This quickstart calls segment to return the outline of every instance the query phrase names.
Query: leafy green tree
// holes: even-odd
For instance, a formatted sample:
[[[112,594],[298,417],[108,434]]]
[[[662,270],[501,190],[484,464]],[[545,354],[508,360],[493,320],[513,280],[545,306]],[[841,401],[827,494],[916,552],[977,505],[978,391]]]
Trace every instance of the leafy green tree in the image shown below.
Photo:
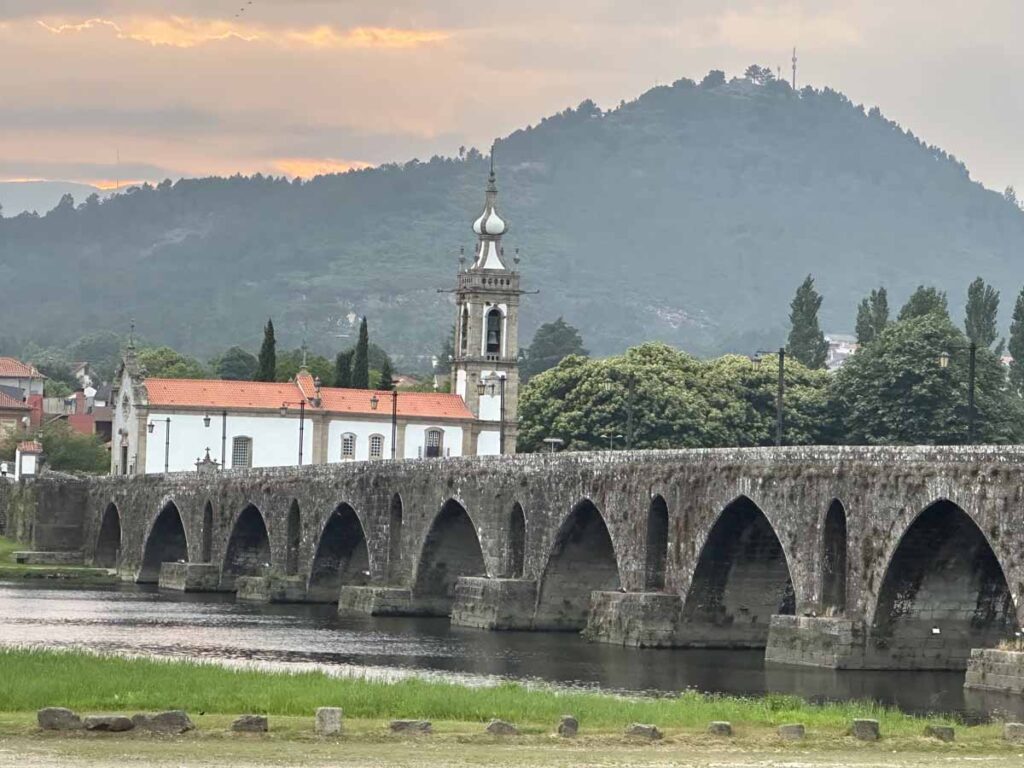
[[[221,380],[252,381],[259,366],[259,360],[249,352],[237,346],[233,346],[213,362],[213,367],[216,374]]]
[[[1009,379],[1014,392],[1024,397],[1024,289],[1022,289],[1016,300],[1011,323],[1008,350],[1012,358],[1009,370]]]
[[[869,296],[862,300],[858,308],[856,324],[856,336],[858,344],[863,345],[869,343],[889,325],[889,311],[886,288],[881,288],[872,290]]]
[[[300,347],[277,355],[276,374],[276,381],[283,382],[293,380],[300,371],[305,357],[307,370],[314,378],[319,377],[323,383],[331,381],[334,373],[334,367],[330,360],[323,356],[309,354]]]
[[[966,336],[979,347],[989,348],[996,340],[998,334],[997,329],[997,320],[999,304],[999,291],[989,285],[979,276],[969,285],[966,308],[965,323]]]
[[[381,390],[388,391],[394,390],[396,386],[390,361],[386,359],[380,370],[377,388]]]
[[[268,319],[267,323],[264,329],[264,336],[258,359],[258,365],[254,377],[254,381],[271,382],[277,379],[276,341],[272,319]]]
[[[157,378],[200,379],[208,377],[208,372],[200,362],[184,355],[168,347],[157,347],[138,350],[138,362],[145,370],[147,376]]]
[[[66,398],[73,394],[74,390],[65,382],[57,379],[48,378],[44,384],[44,393],[45,397],[54,398]]]
[[[791,356],[808,368],[817,369],[825,368],[828,346],[819,325],[818,314],[823,298],[815,290],[813,276],[809,275],[799,287],[791,304],[790,320],[791,326],[788,339],[787,350]]]
[[[841,422],[844,441],[855,444],[948,444],[965,442],[967,438],[968,340],[943,313],[931,312],[898,322],[886,329],[869,345],[850,358],[834,377],[832,385],[833,401]],[[977,436],[982,442],[1002,443],[1018,441],[1024,421],[1021,402],[1009,394],[1000,362],[987,348],[977,352]],[[941,363],[942,352],[951,354],[946,368]]]
[[[98,436],[80,434],[73,431],[65,420],[59,419],[48,423],[41,431],[38,438],[42,445],[45,464],[51,469],[68,472],[80,472],[94,474],[103,474],[108,472],[110,467],[110,454]],[[27,438],[22,434],[9,433],[0,436],[0,457],[10,460],[14,457],[17,443]]]
[[[370,385],[369,366],[369,352],[368,329],[365,315],[361,320],[358,339],[353,356],[352,363],[351,386],[356,389],[369,389]]]
[[[346,351],[340,352],[336,356],[333,374],[333,386],[341,388],[351,388],[351,373],[352,359],[354,355],[354,348]]]
[[[541,325],[537,330],[529,347],[525,352],[521,367],[524,382],[533,376],[557,365],[561,360],[570,355],[588,356],[588,351],[584,348],[582,338],[577,328],[565,322],[562,316],[554,321]]]
[[[914,292],[900,311],[898,318],[900,321],[935,313],[949,318],[947,295],[944,291],[940,291],[934,287],[920,285]]]

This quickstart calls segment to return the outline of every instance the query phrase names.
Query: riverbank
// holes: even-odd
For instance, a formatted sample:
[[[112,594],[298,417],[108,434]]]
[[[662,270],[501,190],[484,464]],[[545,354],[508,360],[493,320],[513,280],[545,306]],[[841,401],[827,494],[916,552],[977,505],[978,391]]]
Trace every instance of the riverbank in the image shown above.
[[[117,576],[109,570],[84,566],[52,565],[28,565],[16,563],[14,552],[25,550],[27,546],[0,536],[0,582],[15,582],[36,581],[55,582],[69,586],[87,586],[110,585],[118,583]]]
[[[841,703],[818,706],[789,695],[745,698],[684,693],[676,698],[629,698],[600,694],[530,689],[514,684],[475,688],[414,679],[393,683],[333,677],[320,672],[276,673],[180,661],[102,656],[79,652],[0,648],[0,732],[14,737],[34,731],[34,711],[45,706],[64,706],[84,714],[184,709],[196,718],[201,739],[224,731],[233,716],[244,713],[266,714],[271,718],[271,738],[312,738],[312,715],[319,706],[335,706],[344,709],[348,736],[390,742],[384,723],[393,718],[431,719],[439,737],[483,739],[483,724],[495,717],[515,723],[526,738],[549,739],[561,715],[570,713],[580,721],[580,738],[621,743],[623,729],[632,722],[655,723],[670,743],[691,744],[719,743],[705,732],[710,721],[730,721],[736,734],[728,743],[735,749],[783,748],[775,729],[782,724],[803,723],[808,737],[791,748],[823,750],[873,749],[950,750],[990,754],[1018,754],[1022,748],[1004,743],[999,724],[957,728],[956,744],[941,744],[923,736],[926,724],[956,724],[947,717],[920,718],[868,703]],[[878,719],[883,737],[882,745],[862,745],[845,734],[854,718]]]

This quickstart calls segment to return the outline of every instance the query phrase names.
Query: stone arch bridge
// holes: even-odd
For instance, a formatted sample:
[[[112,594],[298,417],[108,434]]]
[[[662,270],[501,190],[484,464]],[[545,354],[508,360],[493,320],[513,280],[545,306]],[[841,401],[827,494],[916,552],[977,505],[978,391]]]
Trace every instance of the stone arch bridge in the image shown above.
[[[181,589],[235,591],[241,599],[338,602],[339,610],[380,615],[450,615],[454,623],[488,629],[585,631],[594,640],[645,646],[766,647],[769,660],[841,668],[962,668],[972,647],[991,646],[1012,635],[1024,619],[1024,448],[862,448],[848,447],[621,452],[340,464],[212,474],[37,481],[40,516],[48,504],[78,509],[86,559],[117,570],[124,579]]]

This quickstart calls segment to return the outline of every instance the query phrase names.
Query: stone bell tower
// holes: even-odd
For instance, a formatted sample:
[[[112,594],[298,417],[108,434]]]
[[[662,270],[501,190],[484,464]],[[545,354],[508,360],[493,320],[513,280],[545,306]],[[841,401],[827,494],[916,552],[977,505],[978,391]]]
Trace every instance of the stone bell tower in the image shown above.
[[[521,276],[513,266],[510,270],[501,240],[509,227],[496,210],[497,188],[492,159],[483,213],[472,223],[478,242],[472,266],[460,266],[456,293],[457,315],[452,377],[453,391],[462,397],[477,420],[466,451],[471,455],[515,454],[516,450],[518,417],[518,320]],[[517,255],[510,261],[518,265]]]

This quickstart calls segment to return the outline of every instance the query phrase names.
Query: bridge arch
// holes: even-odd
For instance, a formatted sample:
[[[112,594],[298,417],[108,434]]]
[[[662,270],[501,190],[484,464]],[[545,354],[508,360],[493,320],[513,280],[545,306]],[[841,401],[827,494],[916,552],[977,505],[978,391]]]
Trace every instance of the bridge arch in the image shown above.
[[[514,503],[508,519],[508,551],[507,574],[509,578],[522,579],[525,573],[526,539],[527,532],[526,527],[526,516],[522,506],[518,501]]]
[[[450,615],[457,581],[460,576],[487,576],[482,549],[474,522],[463,505],[454,499],[448,499],[435,516],[424,539],[416,569],[413,592],[424,613],[445,616]]]
[[[925,669],[964,669],[971,647],[991,647],[1012,636],[1018,625],[1012,594],[1004,571],[987,536],[964,509],[946,497],[932,503],[917,515],[905,529],[887,564],[873,615],[871,638],[877,666]]]
[[[847,601],[848,546],[846,509],[841,500],[837,498],[832,500],[826,513],[822,530],[821,553],[821,605],[825,615],[839,615],[845,613]]]
[[[106,507],[102,516],[94,554],[94,565],[101,568],[116,568],[119,562],[122,543],[122,534],[121,515],[115,503],[111,502]]]
[[[369,583],[369,554],[364,528],[354,509],[346,503],[340,503],[326,521],[321,531],[312,563],[308,582],[307,597],[312,602],[337,602],[342,585],[364,586]]]
[[[663,496],[656,493],[652,498],[648,509],[646,531],[645,562],[645,589],[649,591],[658,591],[663,590],[665,586],[668,549],[669,516],[667,505]]]
[[[262,513],[254,504],[248,503],[236,518],[228,539],[222,572],[221,583],[224,588],[234,590],[238,576],[263,576],[273,561],[267,525]]]
[[[621,587],[619,562],[609,528],[601,512],[590,499],[584,499],[575,505],[561,524],[555,536],[539,586],[534,624],[537,629],[561,631],[581,630],[586,626],[592,591],[618,591]]]
[[[705,538],[683,605],[683,632],[688,644],[727,647],[762,647],[766,644],[771,615],[795,613],[794,587],[786,553],[772,523],[758,505],[745,495],[740,495],[723,509]]]
[[[189,561],[189,550],[186,530],[179,509],[173,500],[167,500],[161,507],[150,528],[145,540],[141,568],[136,579],[137,583],[158,583],[161,564],[165,562]]]

